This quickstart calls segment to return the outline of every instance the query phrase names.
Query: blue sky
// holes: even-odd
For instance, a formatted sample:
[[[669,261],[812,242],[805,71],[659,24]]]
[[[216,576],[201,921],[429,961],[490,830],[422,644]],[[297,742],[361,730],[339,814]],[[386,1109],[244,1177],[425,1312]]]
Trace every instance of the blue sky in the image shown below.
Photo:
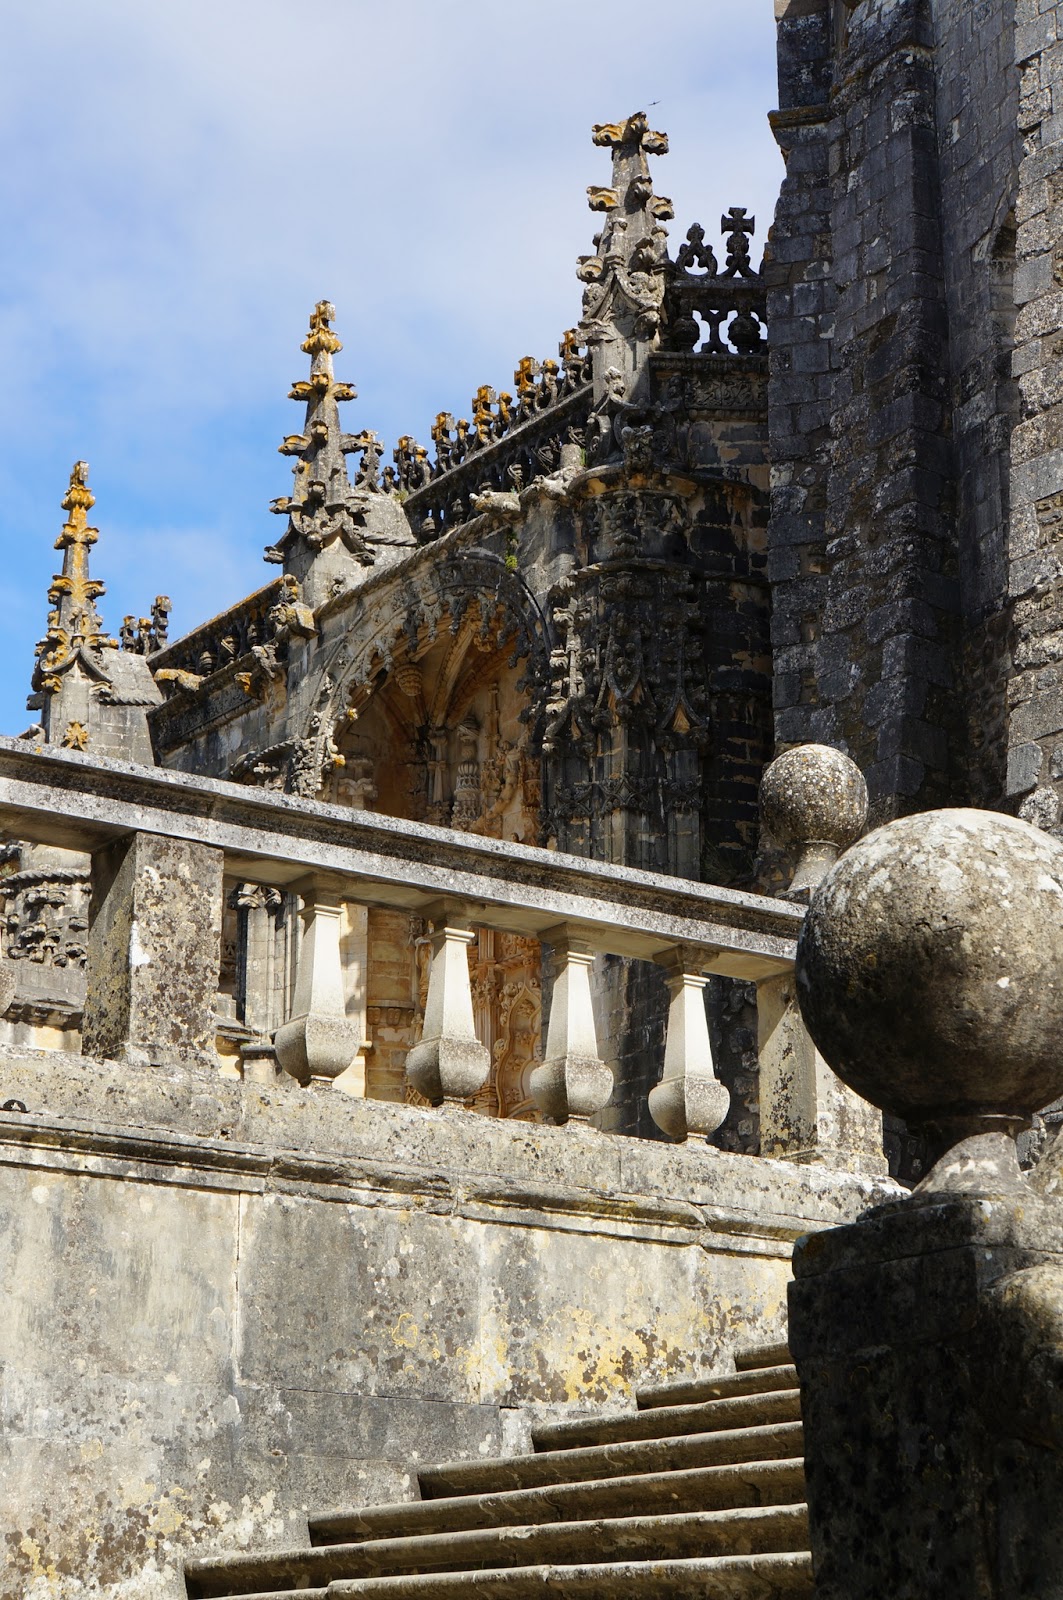
[[[0,126],[7,158],[0,168],[0,345],[3,423],[0,596],[7,625],[0,689],[0,732],[22,731],[34,643],[43,632],[64,488],[74,459],[89,460],[100,536],[93,569],[109,586],[100,608],[112,633],[126,612],[145,613],[157,591],[173,597],[172,634],[182,633],[274,575],[261,552],[281,532],[267,502],[289,488],[289,466],[275,447],[302,419],[286,390],[307,364],[298,347],[315,300],[332,298],[344,347],[336,369],[360,391],[345,413],[350,430],[373,426],[391,446],[403,431],[426,440],[438,409],[464,414],[478,384],[507,385],[521,355],[553,355],[560,333],[579,319],[580,289],[573,270],[596,228],[584,188],[608,181],[608,154],[590,144],[589,125],[644,109],[671,137],[671,154],[655,163],[656,188],[676,202],[673,245],[696,219],[715,240],[721,210],[738,203],[755,212],[761,246],[783,169],[765,120],[776,99],[771,0],[610,0],[465,0],[381,5],[362,0],[182,0],[174,6],[122,0],[38,0],[8,12],[0,77]]]

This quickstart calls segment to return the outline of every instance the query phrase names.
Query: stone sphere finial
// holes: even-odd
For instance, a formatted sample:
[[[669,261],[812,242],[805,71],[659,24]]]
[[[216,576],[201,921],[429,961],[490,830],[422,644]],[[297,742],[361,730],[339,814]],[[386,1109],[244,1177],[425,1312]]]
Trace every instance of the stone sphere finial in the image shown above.
[[[890,823],[865,837],[839,860],[815,893],[798,942],[796,980],[801,1013],[819,1050],[838,1076],[870,1102],[932,1132],[941,1149],[967,1145],[962,1162],[954,1149],[919,1188],[966,1188],[980,1193],[990,1182],[1019,1180],[1013,1140],[1032,1114],[1063,1094],[1063,845],[1020,819],[988,811],[953,809],[919,814]],[[987,1134],[997,1139],[996,1153],[985,1156]]]
[[[849,757],[832,747],[812,743],[791,749],[772,762],[763,773],[760,791],[761,816],[766,827],[779,846],[798,850],[798,863],[786,897],[807,900],[842,852],[859,838],[867,822],[868,792],[862,773]]]

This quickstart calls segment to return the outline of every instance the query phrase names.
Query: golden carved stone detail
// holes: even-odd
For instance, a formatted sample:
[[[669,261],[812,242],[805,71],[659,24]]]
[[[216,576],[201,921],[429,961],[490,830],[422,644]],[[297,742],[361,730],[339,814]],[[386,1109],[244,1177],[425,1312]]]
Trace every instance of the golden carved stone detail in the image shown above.
[[[98,530],[88,525],[87,514],[96,501],[88,485],[88,464],[78,460],[71,471],[69,486],[61,504],[68,517],[55,543],[55,549],[63,551],[63,571],[54,577],[48,595],[50,606],[46,636],[38,646],[34,688],[54,695],[61,686],[60,676],[84,650],[117,649],[117,641],[106,636],[94,601],[105,592],[105,585],[89,576],[89,550],[97,542]]]

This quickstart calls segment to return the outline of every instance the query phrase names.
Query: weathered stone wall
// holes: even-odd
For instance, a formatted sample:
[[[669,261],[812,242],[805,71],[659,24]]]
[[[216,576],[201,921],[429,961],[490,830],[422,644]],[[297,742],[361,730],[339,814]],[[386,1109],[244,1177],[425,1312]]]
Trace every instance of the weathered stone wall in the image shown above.
[[[804,190],[812,202],[782,246],[789,268],[774,294],[774,375],[790,459],[782,471],[770,542],[782,552],[775,577],[786,584],[775,632],[796,653],[776,660],[780,688],[777,736],[789,742],[817,738],[845,745],[867,774],[874,816],[932,803],[948,796],[962,753],[958,712],[949,690],[949,659],[957,634],[958,591],[947,374],[949,361],[936,129],[933,20],[928,0],[865,1],[839,23],[825,8],[782,7],[782,80],[789,99],[777,124],[795,181],[780,205],[785,219]],[[808,393],[806,372],[818,377],[830,412],[830,443],[823,440],[823,412],[816,416],[811,448],[802,452],[792,410]],[[821,285],[817,263],[829,260],[830,288]]]
[[[866,772],[876,818],[961,796],[992,805],[1003,802],[1010,647],[1008,600],[1009,449],[1018,410],[1011,363],[1016,308],[1035,290],[1031,269],[1015,270],[1016,201],[1021,133],[1012,0],[870,0],[830,6],[812,0],[778,0],[780,108],[772,120],[788,166],[776,218],[770,281],[772,515],[769,566],[772,581],[776,738],[785,744],[818,739],[845,746]],[[1036,759],[1028,750],[1013,758],[1031,783]],[[1034,589],[1039,579],[1027,559],[1020,575]],[[1025,106],[1044,101],[1040,78]]]
[[[1007,546],[1009,506],[1009,455],[1018,399],[1011,368],[1015,320],[1015,207],[1021,147],[1018,108],[1018,76],[1014,63],[1014,0],[934,0],[937,147],[939,151],[943,253],[949,329],[950,397],[955,470],[960,590],[965,648],[953,666],[953,678],[962,683],[967,719],[967,791],[977,803],[1000,807],[1006,792],[1006,692],[1009,667]],[[943,687],[949,682],[949,666],[939,651],[927,651],[926,660]]]
[[[1008,580],[1014,612],[1014,670],[1008,697],[1008,793],[1016,799],[1039,783],[1057,785],[1063,774],[1063,710],[1060,531],[1063,526],[1063,407],[1060,400],[1060,361],[1063,343],[1063,129],[1060,119],[1063,66],[1061,7],[1043,0],[1020,0],[1016,7],[1015,55],[1020,81],[1019,124],[1025,146],[1018,172],[1015,371],[1021,395],[1021,420],[1014,432],[1010,481],[1010,538]]]
[[[820,711],[821,698],[831,698],[831,677],[819,665],[827,540],[826,514],[832,391],[831,340],[837,295],[832,274],[830,159],[831,9],[826,0],[775,0],[778,29],[779,109],[771,122],[786,163],[765,273],[768,289],[769,363],[769,430],[772,496],[768,562],[772,599],[773,690],[776,740],[785,745],[832,737],[829,717]]]
[[[415,1495],[415,1469],[441,1459],[523,1448],[530,1420],[563,1405],[629,1404],[633,1384],[723,1364],[735,1343],[781,1335],[791,1246],[798,1234],[852,1219],[879,1191],[847,1175],[728,1155],[694,1143],[681,1149],[570,1129],[546,1128],[221,1079],[215,1074],[164,1068],[117,1073],[112,1063],[0,1053],[0,1099],[20,1098],[28,1114],[0,1113],[0,1237],[7,1305],[0,1332],[4,1427],[0,1449],[3,1599],[179,1600],[183,1554],[235,1546],[300,1543],[307,1509]]]

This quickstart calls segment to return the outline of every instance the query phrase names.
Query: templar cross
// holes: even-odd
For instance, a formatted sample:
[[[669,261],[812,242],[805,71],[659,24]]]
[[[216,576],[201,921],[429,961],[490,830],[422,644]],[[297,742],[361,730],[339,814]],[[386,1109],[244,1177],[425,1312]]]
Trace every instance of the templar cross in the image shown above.
[[[722,277],[752,277],[756,275],[750,261],[749,240],[755,230],[755,218],[748,216],[745,207],[732,207],[721,219],[721,229],[727,236],[727,250],[726,269]]]

